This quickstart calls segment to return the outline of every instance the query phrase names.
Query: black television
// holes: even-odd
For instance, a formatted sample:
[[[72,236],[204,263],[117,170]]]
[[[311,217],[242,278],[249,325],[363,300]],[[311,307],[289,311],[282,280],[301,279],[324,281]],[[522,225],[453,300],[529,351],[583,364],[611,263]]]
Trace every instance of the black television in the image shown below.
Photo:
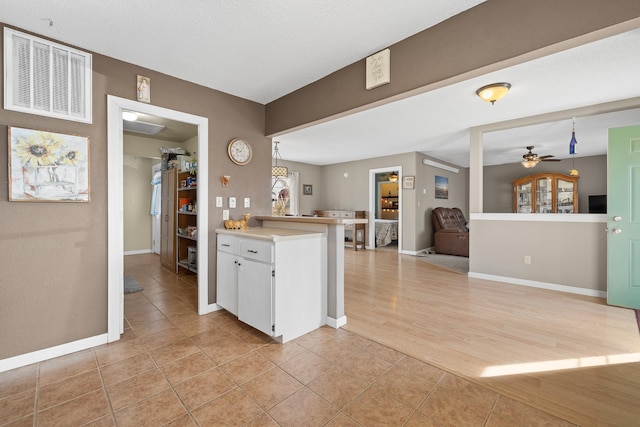
[[[589,201],[589,213],[600,214],[607,213],[607,195],[589,195],[588,199]]]

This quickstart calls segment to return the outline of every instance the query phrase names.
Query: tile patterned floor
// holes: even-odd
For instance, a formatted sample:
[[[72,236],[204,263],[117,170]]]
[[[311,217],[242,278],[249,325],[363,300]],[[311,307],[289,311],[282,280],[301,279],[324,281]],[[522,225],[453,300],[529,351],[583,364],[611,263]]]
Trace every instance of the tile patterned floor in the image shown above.
[[[0,373],[0,426],[309,426],[503,426],[526,425],[567,426],[571,424],[345,330],[325,327],[283,345],[276,343],[223,311],[201,316],[196,315],[197,288],[193,277],[177,277],[162,270],[155,255],[125,256],[125,271],[141,284],[143,291],[125,296],[126,331],[120,341],[14,370]]]

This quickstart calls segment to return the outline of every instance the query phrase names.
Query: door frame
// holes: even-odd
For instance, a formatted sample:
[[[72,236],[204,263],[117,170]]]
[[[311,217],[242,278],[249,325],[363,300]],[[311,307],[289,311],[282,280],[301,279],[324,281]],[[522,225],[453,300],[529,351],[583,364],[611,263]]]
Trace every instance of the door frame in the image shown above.
[[[402,203],[403,191],[401,183],[403,175],[402,170],[402,166],[389,166],[391,167],[378,168],[369,170],[369,228],[368,233],[369,249],[375,249],[375,223],[377,203],[376,196],[376,174],[397,171],[398,175],[398,203],[400,211],[398,218],[398,253],[402,253],[402,228],[404,208]]]
[[[124,264],[123,183],[123,127],[122,112],[126,110],[162,117],[195,125],[198,129],[198,175],[199,175],[197,192],[198,202],[198,265],[203,266],[198,273],[198,313],[201,315],[216,310],[216,304],[209,305],[208,284],[208,182],[208,118],[109,95],[107,99],[108,186],[108,314],[107,336],[108,342],[119,340],[124,330],[124,291],[123,287]]]

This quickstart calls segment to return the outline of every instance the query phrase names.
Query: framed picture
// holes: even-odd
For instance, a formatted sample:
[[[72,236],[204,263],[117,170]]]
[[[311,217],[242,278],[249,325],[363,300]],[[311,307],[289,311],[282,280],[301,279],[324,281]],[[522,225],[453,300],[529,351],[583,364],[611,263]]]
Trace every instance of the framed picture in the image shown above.
[[[89,202],[89,138],[85,137],[13,127],[9,127],[9,196],[9,201],[56,202]]]
[[[141,75],[137,75],[137,100],[140,102],[150,103],[150,78]]]
[[[448,190],[449,192],[448,183],[448,179],[449,178],[435,175],[435,199],[448,199]]]
[[[404,176],[403,179],[403,184],[402,188],[405,189],[414,189],[415,181],[415,176]]]
[[[312,195],[312,185],[308,184],[303,184],[303,195]]]

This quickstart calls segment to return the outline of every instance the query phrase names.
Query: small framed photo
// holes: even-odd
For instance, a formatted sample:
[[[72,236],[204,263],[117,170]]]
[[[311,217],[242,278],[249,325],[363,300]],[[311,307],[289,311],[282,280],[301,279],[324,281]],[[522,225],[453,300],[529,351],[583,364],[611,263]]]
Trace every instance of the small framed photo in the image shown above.
[[[312,185],[308,184],[303,184],[303,195],[312,195]]]
[[[403,189],[414,189],[415,183],[415,176],[404,176],[403,179]]]
[[[137,75],[137,100],[140,102],[150,103],[150,78],[141,75]]]

